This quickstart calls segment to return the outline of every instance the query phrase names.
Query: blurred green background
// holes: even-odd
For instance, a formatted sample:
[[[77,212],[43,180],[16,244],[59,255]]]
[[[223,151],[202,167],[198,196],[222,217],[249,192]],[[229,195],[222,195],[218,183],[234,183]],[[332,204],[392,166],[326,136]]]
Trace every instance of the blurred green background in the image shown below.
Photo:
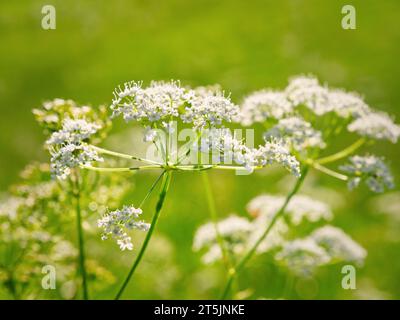
[[[18,180],[18,172],[32,160],[48,161],[48,155],[42,150],[43,136],[31,113],[31,109],[52,98],[70,98],[84,104],[109,104],[115,86],[129,80],[159,80],[180,79],[182,83],[195,86],[218,83],[231,93],[237,103],[245,93],[268,86],[283,88],[289,76],[301,73],[312,73],[331,85],[362,93],[370,105],[399,117],[400,88],[398,78],[400,74],[400,4],[398,0],[374,1],[369,0],[351,1],[357,11],[357,30],[341,29],[341,8],[350,1],[287,0],[277,1],[256,0],[244,1],[223,0],[63,1],[19,0],[0,3],[0,153],[0,190],[5,191],[10,184]],[[191,241],[195,228],[209,219],[200,177],[195,174],[175,175],[167,204],[157,231],[159,237],[150,248],[152,252],[140,269],[136,285],[132,282],[125,297],[142,298],[215,298],[224,275],[218,266],[206,268],[199,263],[200,255],[191,252]],[[376,197],[363,188],[353,193],[344,192],[339,201],[333,192],[319,193],[336,206],[334,224],[343,228],[368,250],[366,264],[358,273],[358,289],[352,292],[341,289],[340,265],[321,270],[314,280],[298,281],[289,296],[294,298],[400,298],[400,225],[399,212],[388,216],[381,214],[374,204]],[[280,171],[267,172],[249,177],[238,177],[228,173],[211,174],[220,216],[233,212],[244,214],[247,202],[259,193],[286,191],[291,184]],[[262,259],[255,259],[240,281],[241,289],[254,288],[253,298],[262,297],[278,298],[285,279],[276,268]],[[93,248],[89,253],[105,263],[120,281],[125,274],[134,253],[120,253],[113,243],[101,243],[95,234]],[[400,155],[398,146],[381,142],[373,148],[388,159],[398,183],[399,171],[397,160]],[[53,4],[57,11],[57,30],[41,29],[41,7],[47,4]],[[130,198],[133,202],[140,201],[154,176],[139,175],[134,179],[136,187]],[[306,186],[306,191],[313,193],[313,183],[341,191],[346,190],[343,184],[315,175]],[[111,297],[117,286],[111,287],[92,294],[97,298]],[[116,126],[114,139],[125,140],[121,126]],[[399,194],[395,190],[393,196],[398,202]],[[155,199],[147,205],[151,211]]]

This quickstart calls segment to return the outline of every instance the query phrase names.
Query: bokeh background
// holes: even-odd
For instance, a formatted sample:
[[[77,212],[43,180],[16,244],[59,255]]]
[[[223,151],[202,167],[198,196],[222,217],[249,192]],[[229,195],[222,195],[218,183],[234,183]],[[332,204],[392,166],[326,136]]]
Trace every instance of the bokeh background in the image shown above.
[[[129,80],[159,80],[180,79],[182,83],[195,86],[218,83],[231,94],[236,103],[247,93],[265,87],[283,88],[291,75],[311,72],[330,85],[364,93],[367,103],[400,118],[400,63],[400,4],[398,0],[351,0],[357,11],[357,30],[341,29],[341,8],[350,1],[289,0],[275,1],[259,0],[241,1],[225,0],[61,1],[20,0],[0,2],[0,169],[0,191],[4,193],[10,184],[19,181],[18,172],[32,160],[48,161],[48,156],[42,148],[43,136],[30,111],[44,101],[58,97],[73,99],[83,104],[110,104],[114,86]],[[335,219],[333,224],[342,228],[367,249],[369,254],[364,267],[357,271],[357,290],[347,291],[341,288],[340,265],[324,268],[312,279],[296,281],[286,298],[400,298],[400,192],[391,191],[391,211],[381,207],[385,201],[363,189],[348,193],[344,185],[316,174],[310,178],[304,190],[334,204]],[[200,175],[179,173],[175,178],[157,231],[158,235],[136,277],[127,290],[126,298],[216,298],[223,279],[222,266],[205,267],[200,264],[200,255],[192,252],[191,243],[194,230],[209,219]],[[251,198],[263,192],[284,192],[293,183],[278,170],[240,178],[229,173],[212,173],[211,177],[219,214],[225,216],[233,212],[245,215],[245,206]],[[255,259],[240,280],[241,289],[250,289],[249,297],[280,298],[284,287],[285,275],[266,259]],[[90,249],[88,255],[103,262],[117,279],[115,284],[92,293],[93,298],[106,298],[113,295],[134,256],[135,252],[121,253],[114,243],[102,243],[95,234],[89,241]],[[398,146],[381,142],[373,148],[388,159],[397,181],[399,177],[398,158],[400,154]],[[140,201],[154,176],[141,174],[131,178],[135,185],[128,199],[133,202]],[[47,4],[55,5],[57,12],[57,30],[41,29],[41,7]],[[124,125],[118,124],[110,138],[130,145],[131,141]],[[152,211],[155,198],[146,205]]]

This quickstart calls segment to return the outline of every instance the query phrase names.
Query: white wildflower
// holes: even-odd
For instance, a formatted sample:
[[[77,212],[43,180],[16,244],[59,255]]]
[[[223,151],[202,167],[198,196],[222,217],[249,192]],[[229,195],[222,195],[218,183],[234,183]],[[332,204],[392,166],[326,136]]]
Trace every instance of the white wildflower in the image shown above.
[[[322,138],[322,133],[319,131],[314,129],[311,124],[299,117],[292,117],[288,118],[282,119],[275,126],[264,134],[265,138],[269,139],[272,137],[284,139],[286,141],[292,146],[292,148],[298,152],[311,148],[317,148],[321,149],[326,146]]]
[[[204,248],[208,249],[202,259],[204,263],[211,263],[221,258],[222,257],[222,253],[219,247],[215,226],[217,228],[219,234],[223,240],[226,247],[232,254],[241,254],[245,248],[247,239],[250,233],[253,229],[253,226],[251,222],[245,218],[232,215],[216,224],[216,226],[212,223],[208,223],[200,227],[195,234],[193,244],[193,250],[198,251]]]
[[[94,123],[89,123],[83,119],[64,119],[62,129],[53,133],[46,143],[50,145],[54,145],[68,143],[73,143],[75,144],[83,141],[87,139],[92,135],[96,133],[100,128],[100,126]]]
[[[257,253],[259,254],[267,252],[282,245],[285,241],[289,228],[287,224],[280,218],[274,225],[271,229],[266,237],[262,241],[257,248]],[[260,215],[253,220],[253,233],[249,234],[247,246],[250,248],[257,242],[264,233],[267,227],[271,224],[273,216],[264,215]]]
[[[82,144],[74,144],[70,144],[64,145],[60,148],[56,149],[51,149],[51,171],[53,175],[61,179],[65,179],[70,173],[71,168],[73,168],[86,165],[90,165],[92,161],[103,161],[103,157],[102,159],[95,150],[88,145]]]
[[[289,101],[295,106],[303,105],[312,110],[315,114],[320,116],[333,110],[333,106],[330,105],[329,100],[329,89],[320,85],[317,78],[310,76],[298,76],[291,79],[288,85],[285,90]]]
[[[215,129],[206,131],[201,144],[201,152],[213,152],[214,159],[216,152],[219,157],[219,161],[232,161],[244,167],[250,172],[254,171],[254,167],[262,167],[276,163],[284,167],[296,176],[300,176],[300,165],[296,158],[292,156],[284,143],[276,139],[268,141],[256,148],[247,147],[242,141],[237,139],[230,133],[229,129]]]
[[[365,259],[367,254],[366,250],[363,248],[344,232],[340,229],[332,226],[324,226],[314,231],[311,236],[316,242],[319,245],[325,249],[333,260],[339,261],[354,262],[361,265]]]
[[[127,250],[132,250],[133,246],[131,242],[131,239],[124,230],[126,229],[129,230],[136,229],[144,231],[148,231],[150,227],[150,224],[138,220],[143,211],[139,208],[136,208],[132,206],[124,206],[123,208],[108,212],[102,216],[102,218],[98,220],[98,227],[103,228],[102,239],[103,240],[107,239],[109,235],[116,239],[118,244],[122,250],[129,249]]]
[[[274,119],[280,119],[288,114],[292,111],[292,104],[288,101],[286,96],[283,92],[268,90],[264,90],[255,92],[245,98],[241,106],[241,120],[242,124],[246,126],[251,125],[256,122],[263,122],[271,118]]]
[[[114,93],[115,97],[111,106],[114,116],[121,114],[126,121],[135,120],[147,125],[157,122],[162,126],[170,122],[168,121],[180,119],[184,122],[193,124],[195,128],[199,128],[220,126],[223,121],[231,122],[233,118],[238,116],[239,110],[238,106],[234,105],[229,98],[224,96],[222,92],[215,92],[207,89],[195,91],[187,88],[181,87],[179,81],[171,81],[169,82],[152,82],[148,88],[142,88],[140,84],[133,82],[125,84],[124,89],[117,88]]]
[[[343,118],[347,118],[351,117],[354,118],[358,118],[370,112],[370,108],[364,101],[360,95],[354,92],[346,92],[340,89],[330,89],[328,98],[330,105],[337,115]]]
[[[275,259],[285,265],[291,270],[295,273],[299,275],[308,275],[314,271],[318,267],[326,264],[330,261],[330,257],[326,250],[318,245],[313,239],[309,238],[303,239],[298,239],[291,241],[285,243],[281,251],[280,251],[275,255]]]
[[[392,143],[396,143],[400,135],[400,126],[394,123],[392,119],[385,113],[381,112],[371,112],[355,120],[347,126],[350,132],[355,132],[360,135],[379,140],[388,140],[392,142]]]
[[[213,92],[209,91],[202,94],[195,95],[189,100],[190,104],[185,108],[185,112],[181,117],[184,123],[193,123],[195,128],[202,128],[209,127],[214,128],[222,125],[223,121],[230,122],[239,116],[239,107],[232,103],[229,97],[225,97],[222,92]]]
[[[295,195],[290,201],[285,210],[285,213],[292,224],[297,225],[306,220],[310,222],[317,222],[321,220],[331,220],[333,216],[329,206],[323,202],[316,200],[304,195]],[[247,206],[247,211],[252,215],[257,217],[260,216],[266,216],[272,219],[283,205],[285,201],[285,197],[265,194],[256,197],[249,202]]]
[[[358,186],[360,182],[364,180],[366,184],[371,191],[379,193],[383,192],[385,188],[390,189],[394,188],[394,180],[391,174],[389,169],[386,165],[382,159],[372,155],[368,156],[359,156],[357,155],[349,158],[350,163],[345,165],[340,166],[340,169],[347,173],[351,176],[349,181],[348,186],[350,190]]]

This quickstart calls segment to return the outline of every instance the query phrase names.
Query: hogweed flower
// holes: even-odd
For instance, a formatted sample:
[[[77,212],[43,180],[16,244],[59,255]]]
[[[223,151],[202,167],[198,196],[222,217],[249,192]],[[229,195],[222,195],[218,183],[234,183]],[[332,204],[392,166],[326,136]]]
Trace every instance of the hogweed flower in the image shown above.
[[[323,149],[326,145],[322,138],[322,133],[319,131],[314,129],[311,124],[299,117],[292,117],[288,118],[282,119],[272,128],[263,134],[266,139],[273,137],[282,139],[287,141],[295,151],[302,153],[301,152],[310,148],[316,148]]]
[[[385,113],[381,112],[370,112],[358,118],[348,125],[348,130],[351,132],[355,132],[362,136],[365,136],[373,139],[380,140],[388,140],[393,143],[397,143],[397,141],[400,135],[400,126],[394,123],[392,119]]]
[[[315,240],[318,245],[326,249],[332,260],[354,262],[361,265],[365,259],[367,254],[366,250],[357,243],[342,230],[338,228],[331,226],[327,225],[317,229],[312,233],[310,237]]]
[[[349,189],[351,190],[358,186],[361,181],[365,181],[365,183],[371,191],[378,193],[384,192],[385,188],[390,189],[394,189],[394,180],[391,174],[389,169],[384,162],[383,159],[372,155],[366,156],[360,156],[356,155],[349,158],[350,163],[340,166],[341,170],[347,173],[351,176],[349,180],[348,185]]]
[[[94,161],[104,161],[93,148],[85,143],[86,140],[100,129],[100,126],[94,123],[89,123],[85,120],[81,119],[64,119],[62,128],[60,130],[53,133],[46,143],[50,146],[51,158],[51,167],[53,175],[61,179],[65,179],[70,173],[71,169],[80,166],[89,165]]]
[[[127,122],[133,120],[138,121],[144,125],[149,125],[153,126],[157,123],[161,124],[161,122],[181,119],[184,123],[192,123],[195,128],[199,128],[220,126],[223,121],[231,122],[233,117],[237,116],[239,112],[239,108],[220,92],[216,92],[205,90],[197,91],[182,87],[178,81],[162,82],[158,82],[152,81],[149,87],[143,88],[141,83],[131,82],[125,84],[124,89],[118,88],[114,91],[114,99],[111,106],[114,116],[122,115]]]
[[[287,115],[292,113],[293,107],[290,101],[288,101],[287,96],[283,92],[268,90],[261,90],[253,93],[245,98],[242,104],[241,109],[241,123],[246,126],[251,125],[255,123],[261,123],[266,121],[270,119],[280,119]]]
[[[143,211],[139,208],[136,208],[132,206],[123,206],[123,208],[108,212],[103,215],[101,219],[98,220],[98,227],[103,228],[102,240],[106,240],[110,235],[117,240],[117,244],[119,245],[121,250],[126,250],[124,249],[133,250],[133,245],[131,239],[125,231],[135,229],[143,231],[148,231],[151,225],[142,221],[138,220]]]
[[[298,225],[306,221],[314,223],[323,220],[329,221],[334,217],[328,205],[321,201],[317,200],[305,195],[295,195],[288,204],[285,210],[286,216],[293,225]],[[280,196],[265,194],[263,194],[252,199],[248,204],[246,208],[251,215],[256,217],[263,216],[274,217],[285,201],[285,196]]]
[[[216,228],[221,237],[227,245],[229,252],[236,254],[240,253],[243,249],[246,240],[253,228],[251,222],[245,218],[232,215],[227,218],[217,223],[215,227],[213,223],[208,223],[202,226],[196,231],[193,242],[193,251],[199,251],[204,248],[209,248],[202,258],[203,263],[210,264],[222,258],[222,251],[218,244]]]
[[[282,250],[275,255],[275,259],[279,262],[287,266],[291,270],[295,273],[299,275],[308,275],[314,271],[318,267],[326,264],[330,261],[330,257],[328,253],[314,241],[308,237],[304,239],[296,239],[292,241],[286,242],[283,246]]]

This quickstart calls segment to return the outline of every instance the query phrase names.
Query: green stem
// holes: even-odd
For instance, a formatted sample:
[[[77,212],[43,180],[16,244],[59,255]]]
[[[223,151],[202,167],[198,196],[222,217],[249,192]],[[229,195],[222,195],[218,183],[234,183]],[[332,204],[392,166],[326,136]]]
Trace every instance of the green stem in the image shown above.
[[[326,167],[321,165],[318,163],[313,163],[312,165],[315,169],[333,177],[334,177],[343,181],[347,181],[348,179],[348,177],[347,176],[332,170]]]
[[[134,156],[122,153],[116,152],[106,149],[91,145],[90,146],[91,148],[98,152],[102,154],[105,154],[117,157],[124,159],[134,160],[144,162],[151,164],[159,164],[158,162],[151,160]]]
[[[87,281],[87,277],[85,263],[85,259],[84,240],[82,224],[81,208],[80,201],[80,192],[79,175],[77,174],[75,175],[76,183],[76,188],[75,197],[76,201],[77,229],[78,238],[79,254],[79,266],[82,279],[83,293],[83,299],[87,301],[89,297],[88,292]]]
[[[163,206],[168,189],[170,184],[171,176],[171,172],[166,172],[163,176],[163,180],[159,197],[156,207],[154,216],[153,217],[149,231],[148,231],[142,246],[137,257],[134,262],[126,278],[116,296],[114,300],[118,300],[121,297],[132,276],[139,265],[145,252],[149,242],[151,238],[159,217],[161,210]]]
[[[82,165],[81,168],[93,171],[106,172],[121,172],[136,171],[143,170],[160,169],[164,167],[160,165],[151,165],[135,167],[123,167],[115,168],[95,167],[88,165]]]
[[[308,170],[308,166],[305,166],[300,177],[297,181],[294,187],[290,193],[289,193],[280,209],[275,215],[268,226],[264,232],[246,254],[242,258],[235,267],[235,271],[233,270],[229,273],[227,282],[224,289],[222,294],[221,299],[226,299],[229,293],[234,279],[236,275],[240,273],[246,264],[251,258],[255,253],[258,247],[267,236],[278,220],[285,212],[286,208],[293,196],[297,193],[301,186],[307,174]]]
[[[356,141],[356,142],[344,149],[334,154],[316,160],[314,161],[320,164],[324,164],[336,161],[346,157],[351,154],[359,148],[366,142],[366,138],[360,138],[360,139]]]
[[[217,241],[221,251],[223,260],[228,271],[231,267],[231,263],[229,255],[224,244],[224,241],[219,231],[218,224],[218,218],[215,203],[209,179],[208,174],[207,172],[202,172],[202,174],[203,182],[207,198],[207,201],[212,221],[216,235]]]

